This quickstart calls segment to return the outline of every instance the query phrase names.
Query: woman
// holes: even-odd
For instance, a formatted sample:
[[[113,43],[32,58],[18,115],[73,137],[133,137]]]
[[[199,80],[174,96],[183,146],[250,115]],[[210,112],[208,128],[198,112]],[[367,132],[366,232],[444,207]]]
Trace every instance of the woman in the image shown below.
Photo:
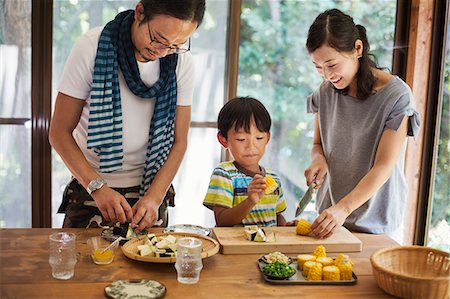
[[[355,25],[352,18],[336,9],[331,9],[320,14],[309,29],[306,47],[317,70],[325,80],[316,91],[308,97],[307,110],[315,115],[314,143],[311,155],[311,165],[304,171],[308,186],[312,183],[314,175],[318,191],[316,205],[319,215],[312,225],[312,234],[319,238],[326,238],[342,225],[353,231],[372,233],[387,233],[401,242],[401,229],[403,213],[407,196],[407,186],[403,172],[403,165],[407,136],[416,136],[419,128],[419,114],[414,110],[411,90],[401,79],[379,68],[371,58],[369,52],[370,48],[364,26]]]

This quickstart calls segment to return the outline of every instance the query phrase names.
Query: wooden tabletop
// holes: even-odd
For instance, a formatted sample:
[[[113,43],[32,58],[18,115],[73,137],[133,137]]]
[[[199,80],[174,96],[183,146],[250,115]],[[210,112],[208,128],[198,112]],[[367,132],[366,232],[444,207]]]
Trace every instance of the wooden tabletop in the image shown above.
[[[89,254],[86,241],[90,236],[100,235],[101,229],[65,229],[77,235],[77,249],[78,255],[74,278],[66,281],[54,279],[51,274],[51,269],[48,263],[48,237],[51,233],[62,229],[35,228],[33,229],[0,229],[0,298],[105,298],[104,288],[115,280],[122,279],[150,279],[159,281],[167,287],[166,298],[310,298],[392,298],[378,287],[373,277],[369,258],[372,253],[382,248],[398,245],[395,241],[384,235],[354,234],[364,243],[362,252],[348,253],[354,263],[354,271],[358,278],[357,285],[279,285],[266,283],[257,266],[257,260],[260,255],[226,255],[218,254],[203,260],[203,267],[198,284],[186,285],[177,282],[174,264],[160,264],[140,262],[126,258],[119,249],[112,265],[97,265],[93,263]]]

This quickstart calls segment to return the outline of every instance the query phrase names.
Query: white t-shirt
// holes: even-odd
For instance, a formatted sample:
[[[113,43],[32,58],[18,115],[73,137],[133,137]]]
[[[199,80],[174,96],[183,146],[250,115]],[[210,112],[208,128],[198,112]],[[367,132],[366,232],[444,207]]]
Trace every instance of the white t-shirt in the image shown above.
[[[109,187],[128,187],[140,185],[143,176],[150,124],[154,109],[155,99],[143,99],[136,96],[130,91],[119,68],[119,80],[123,120],[123,150],[124,156],[122,169],[109,173],[101,173],[102,177],[107,180]],[[98,43],[102,28],[98,27],[91,30],[77,40],[67,60],[57,90],[62,93],[85,101],[80,120],[73,133],[74,138],[81,150],[92,167],[99,170],[99,157],[94,151],[87,149],[87,131],[89,116],[89,107],[93,73]],[[193,97],[194,77],[194,67],[192,55],[188,52],[179,56],[176,70],[177,80],[177,106],[190,106]],[[152,85],[159,79],[159,59],[145,63],[137,62],[142,80],[148,86]]]

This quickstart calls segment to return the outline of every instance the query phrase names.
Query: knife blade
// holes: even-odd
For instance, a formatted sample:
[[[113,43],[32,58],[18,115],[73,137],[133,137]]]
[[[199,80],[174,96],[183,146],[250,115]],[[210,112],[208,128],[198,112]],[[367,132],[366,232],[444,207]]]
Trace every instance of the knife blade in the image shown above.
[[[298,203],[297,208],[295,213],[295,217],[298,217],[304,210],[308,204],[311,200],[313,195],[315,186],[316,186],[315,181],[313,181],[308,188],[306,192],[303,196]]]

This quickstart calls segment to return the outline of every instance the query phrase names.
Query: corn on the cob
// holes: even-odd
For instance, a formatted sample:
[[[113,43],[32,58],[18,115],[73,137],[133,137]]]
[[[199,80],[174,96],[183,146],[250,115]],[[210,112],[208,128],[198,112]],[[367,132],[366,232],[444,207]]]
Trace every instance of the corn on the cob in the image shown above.
[[[311,234],[311,224],[306,220],[302,218],[298,221],[296,228],[296,234],[301,235],[308,235],[310,232]]]
[[[313,265],[314,266],[316,262],[314,261],[308,261],[303,264],[303,276],[306,277],[308,276],[308,273],[310,269],[311,269]]]
[[[266,194],[270,194],[272,193],[278,188],[278,184],[277,183],[273,177],[268,175],[268,176],[265,177],[266,188],[264,189],[264,193]]]
[[[328,266],[333,265],[333,259],[330,257],[318,257],[316,260],[316,262],[318,262],[322,264],[324,266]]]
[[[352,271],[353,273],[352,266],[352,262],[349,260],[351,259],[342,259],[336,266],[339,268],[340,272],[340,280],[351,280],[352,278]]]
[[[320,245],[316,247],[313,253],[316,257],[324,257],[328,256],[326,254],[326,250],[324,246],[322,245]]]
[[[323,269],[323,280],[340,280],[340,271],[338,267],[336,266],[325,266]]]
[[[317,281],[318,280],[322,280],[322,275],[323,267],[321,263],[315,262],[311,267],[308,272],[307,276],[307,280]]]
[[[299,270],[303,270],[303,266],[305,262],[309,261],[313,261],[316,260],[316,257],[312,255],[308,254],[301,254],[297,256],[297,260],[298,268]]]
[[[343,254],[339,254],[337,258],[335,259],[334,263],[335,265],[339,264],[342,259],[350,259],[348,255]]]

